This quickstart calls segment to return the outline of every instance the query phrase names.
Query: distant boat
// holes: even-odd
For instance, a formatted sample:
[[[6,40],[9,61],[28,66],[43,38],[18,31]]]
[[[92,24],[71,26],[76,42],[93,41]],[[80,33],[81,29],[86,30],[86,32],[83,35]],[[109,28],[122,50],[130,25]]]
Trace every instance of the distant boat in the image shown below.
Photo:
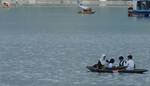
[[[82,9],[77,13],[82,14],[93,14],[97,11],[95,11],[91,8],[82,4],[79,4],[79,7]]]
[[[150,0],[133,0],[131,6],[128,7],[128,15],[129,17],[136,16],[149,17],[150,17]]]
[[[1,5],[3,8],[9,8],[11,4],[9,2],[5,1],[3,1]]]

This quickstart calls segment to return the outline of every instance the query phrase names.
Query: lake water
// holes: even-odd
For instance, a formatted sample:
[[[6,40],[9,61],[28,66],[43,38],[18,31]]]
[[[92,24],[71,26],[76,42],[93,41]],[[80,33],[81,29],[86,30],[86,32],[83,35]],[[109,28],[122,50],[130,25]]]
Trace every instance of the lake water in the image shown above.
[[[89,72],[86,68],[87,65],[91,65],[97,62],[97,60],[103,53],[106,54],[108,59],[112,57],[116,59],[116,63],[117,65],[119,55],[123,55],[125,57],[129,54],[133,54],[137,68],[150,69],[150,18],[136,18],[127,16],[127,7],[95,7],[96,13],[92,15],[83,15],[76,13],[79,9],[75,7],[54,7],[51,6],[47,7],[22,7],[7,9],[0,8],[0,73],[0,85],[3,86],[108,86],[112,85],[117,86],[149,86],[150,82],[150,73],[148,72],[144,74],[121,74],[115,73],[111,74],[105,73],[95,73]]]

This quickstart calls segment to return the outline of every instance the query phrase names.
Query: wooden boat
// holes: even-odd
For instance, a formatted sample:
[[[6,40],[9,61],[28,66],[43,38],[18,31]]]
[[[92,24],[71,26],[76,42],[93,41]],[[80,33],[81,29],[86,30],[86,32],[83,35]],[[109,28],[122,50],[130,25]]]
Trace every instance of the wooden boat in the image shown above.
[[[105,73],[143,73],[149,71],[145,69],[141,69],[127,70],[123,68],[121,69],[119,68],[118,70],[117,68],[113,69],[99,69],[92,66],[87,66],[87,69],[91,71],[92,72]]]
[[[84,11],[86,12],[82,11],[77,12],[80,14],[93,14],[97,11],[86,11],[88,12]]]
[[[84,5],[80,3],[79,6],[81,9],[78,13],[81,14],[93,14],[97,11],[95,11],[90,7]]]

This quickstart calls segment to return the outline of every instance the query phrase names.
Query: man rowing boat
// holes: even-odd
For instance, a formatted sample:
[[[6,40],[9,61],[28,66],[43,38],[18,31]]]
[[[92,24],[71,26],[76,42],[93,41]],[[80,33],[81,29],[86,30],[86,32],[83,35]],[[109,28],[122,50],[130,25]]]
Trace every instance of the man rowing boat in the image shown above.
[[[98,59],[98,63],[92,66],[100,69],[101,69],[105,67],[107,65],[108,61],[107,59],[106,61],[106,55],[104,54],[102,54],[102,57]]]

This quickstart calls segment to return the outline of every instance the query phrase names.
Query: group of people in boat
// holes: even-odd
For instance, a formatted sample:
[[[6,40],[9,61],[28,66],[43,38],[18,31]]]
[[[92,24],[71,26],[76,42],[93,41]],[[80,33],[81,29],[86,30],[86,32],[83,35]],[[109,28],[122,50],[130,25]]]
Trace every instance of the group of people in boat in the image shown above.
[[[140,10],[150,10],[150,1],[137,1],[137,9]]]
[[[118,60],[119,58],[119,62],[117,66],[114,65],[115,61],[115,60],[116,59],[112,58],[109,60],[106,59],[106,55],[102,55],[102,56],[98,61],[98,63],[93,65],[93,67],[100,69],[120,69],[133,70],[135,69],[135,64],[133,60],[133,56],[132,55],[128,55],[126,60],[125,58],[124,60],[124,57],[123,56],[119,56]]]

